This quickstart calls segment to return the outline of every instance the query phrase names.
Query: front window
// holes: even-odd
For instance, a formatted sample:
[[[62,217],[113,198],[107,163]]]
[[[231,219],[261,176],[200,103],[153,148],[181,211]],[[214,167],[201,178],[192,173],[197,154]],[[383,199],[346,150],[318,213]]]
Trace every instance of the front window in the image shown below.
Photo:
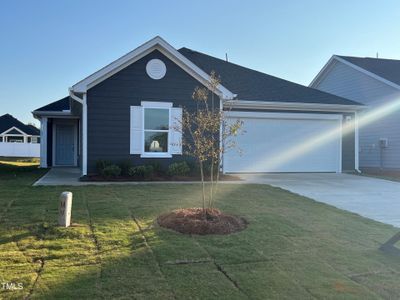
[[[170,112],[169,108],[144,108],[144,153],[168,153],[168,144]]]

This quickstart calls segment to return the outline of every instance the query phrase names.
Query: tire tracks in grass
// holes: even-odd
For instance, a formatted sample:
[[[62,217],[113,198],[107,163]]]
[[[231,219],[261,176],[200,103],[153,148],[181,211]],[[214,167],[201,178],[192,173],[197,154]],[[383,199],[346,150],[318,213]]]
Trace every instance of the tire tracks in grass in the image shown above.
[[[38,283],[41,277],[41,276],[45,269],[45,265],[46,261],[44,257],[42,256],[36,259],[31,257],[29,258],[34,262],[38,262],[40,263],[39,268],[34,272],[36,272],[36,276],[34,281],[30,289],[28,295],[23,299],[27,300],[31,299]],[[46,200],[44,207],[43,217],[45,223],[48,219],[48,217],[47,213],[49,210],[47,207],[48,203]],[[43,234],[42,238],[39,236],[40,232],[32,233],[34,234],[39,238],[43,245],[43,242],[46,238],[46,229]],[[24,252],[25,251],[21,250],[24,256],[27,257]],[[20,249],[18,242],[17,243],[17,247]]]
[[[210,260],[214,265],[219,272],[233,285],[235,289],[248,299],[252,299],[251,298],[227,272],[223,269],[222,265],[218,264],[215,259],[214,259],[206,248],[201,245],[200,244],[193,236],[194,235],[190,235],[190,236],[196,245],[200,248],[206,253]]]
[[[89,228],[91,237],[93,242],[95,246],[96,251],[95,255],[96,259],[96,263],[99,265],[100,269],[96,283],[97,289],[101,290],[101,280],[103,276],[103,268],[101,256],[101,247],[95,232],[95,228],[94,228],[92,216],[90,210],[89,202],[84,192],[82,192],[78,194],[80,194],[85,204],[85,208],[88,220]]]
[[[138,229],[144,244],[150,253],[155,263],[157,270],[158,274],[165,282],[168,287],[169,290],[174,299],[177,299],[177,295],[175,293],[173,289],[168,282],[168,281],[165,275],[162,270],[160,262],[158,261],[154,252],[148,241],[143,229],[139,222],[135,216],[131,208],[127,207],[128,212],[130,217],[137,227]],[[113,194],[115,199],[119,202],[123,204],[125,204],[118,196],[116,190],[112,189]]]

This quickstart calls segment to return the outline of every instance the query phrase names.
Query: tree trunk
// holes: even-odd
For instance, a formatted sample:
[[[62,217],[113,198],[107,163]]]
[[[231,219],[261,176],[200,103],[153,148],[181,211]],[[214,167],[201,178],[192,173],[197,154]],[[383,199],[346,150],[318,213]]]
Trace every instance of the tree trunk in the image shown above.
[[[205,217],[205,201],[206,203],[205,189],[204,174],[203,167],[203,163],[200,159],[199,163],[201,176],[202,186],[202,190],[203,206],[203,213]]]

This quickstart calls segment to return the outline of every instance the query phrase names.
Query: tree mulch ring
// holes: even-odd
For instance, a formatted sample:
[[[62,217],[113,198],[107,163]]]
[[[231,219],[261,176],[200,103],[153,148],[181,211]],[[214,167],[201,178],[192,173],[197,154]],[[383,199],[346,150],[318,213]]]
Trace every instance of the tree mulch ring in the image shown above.
[[[245,219],[237,216],[222,213],[219,209],[206,209],[205,211],[201,208],[185,208],[183,209],[176,209],[171,212],[160,215],[157,219],[158,224],[162,227],[168,228],[181,233],[188,234],[206,235],[211,234],[218,234],[225,235],[240,231],[246,228],[248,223]]]

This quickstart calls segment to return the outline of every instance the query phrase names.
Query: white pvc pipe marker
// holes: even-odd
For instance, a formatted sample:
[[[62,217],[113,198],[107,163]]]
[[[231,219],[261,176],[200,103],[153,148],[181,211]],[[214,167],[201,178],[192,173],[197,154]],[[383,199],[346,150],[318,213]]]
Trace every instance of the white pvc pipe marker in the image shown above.
[[[70,227],[71,217],[72,202],[73,194],[70,192],[64,192],[60,194],[59,213],[58,224],[61,226],[66,227]]]

